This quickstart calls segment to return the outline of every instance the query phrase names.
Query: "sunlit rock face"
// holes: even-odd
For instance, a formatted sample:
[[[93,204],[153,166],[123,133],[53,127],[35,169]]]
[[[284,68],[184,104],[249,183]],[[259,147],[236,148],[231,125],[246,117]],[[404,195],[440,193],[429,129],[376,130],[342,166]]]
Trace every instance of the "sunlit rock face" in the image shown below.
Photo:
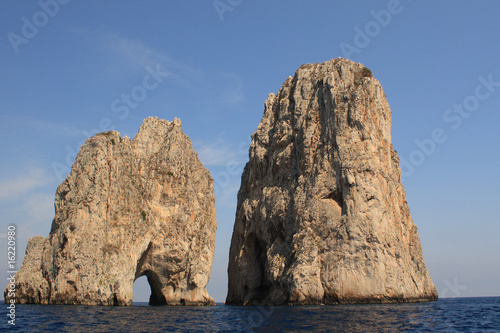
[[[227,304],[308,304],[373,303],[427,301],[437,299],[437,292],[425,264],[416,225],[412,222],[402,182],[399,158],[391,143],[391,112],[381,85],[364,65],[343,59],[336,59],[323,63],[302,65],[293,76],[287,79],[277,94],[270,94],[265,103],[264,115],[252,139],[249,155],[249,161],[245,167],[238,196],[236,217],[229,256]]]
[[[133,140],[114,132],[101,133],[87,140],[81,149],[66,180],[58,187],[55,200],[55,215],[49,237],[38,236],[30,239],[22,266],[16,275],[16,300],[20,303],[67,304],[130,305],[133,299],[133,283],[140,276],[146,276],[151,287],[150,305],[208,305],[215,304],[205,289],[210,276],[214,252],[216,220],[213,180],[209,172],[199,160],[188,137],[183,133],[181,123],[177,118],[173,122],[147,117]]]

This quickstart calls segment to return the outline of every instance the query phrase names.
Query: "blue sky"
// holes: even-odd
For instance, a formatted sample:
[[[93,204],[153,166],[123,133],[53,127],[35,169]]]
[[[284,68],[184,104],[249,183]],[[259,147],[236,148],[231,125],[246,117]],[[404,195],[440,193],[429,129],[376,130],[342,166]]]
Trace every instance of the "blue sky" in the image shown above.
[[[270,92],[276,92],[301,64],[326,61],[338,57],[347,57],[368,67],[382,84],[392,110],[392,142],[403,162],[404,183],[414,221],[418,226],[427,265],[441,297],[472,296],[500,296],[500,193],[500,133],[500,39],[499,2],[493,1],[270,1],[229,0],[179,1],[97,1],[57,0],[23,1],[6,0],[0,2],[0,199],[1,220],[0,247],[6,248],[7,225],[16,224],[18,233],[18,267],[29,237],[48,234],[54,213],[53,200],[57,186],[66,176],[80,146],[90,135],[112,128],[131,137],[135,135],[143,119],[151,115],[170,120],[179,117],[200,158],[215,178],[218,228],[214,264],[208,290],[218,303],[224,301],[227,287],[227,260],[241,171],[248,157],[250,138],[262,116],[264,102]],[[150,294],[144,277],[134,284],[135,301],[147,300]],[[0,278],[5,279],[8,260],[0,258]]]

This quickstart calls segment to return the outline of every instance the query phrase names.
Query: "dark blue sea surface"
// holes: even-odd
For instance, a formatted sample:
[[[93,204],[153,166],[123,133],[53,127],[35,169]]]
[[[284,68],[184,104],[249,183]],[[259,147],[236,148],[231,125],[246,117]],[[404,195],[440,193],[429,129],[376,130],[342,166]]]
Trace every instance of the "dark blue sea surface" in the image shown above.
[[[36,332],[299,332],[303,331],[326,332],[434,332],[438,331],[455,332],[500,332],[500,297],[493,298],[465,298],[441,299],[437,302],[404,304],[361,305],[311,306],[254,306],[248,307],[219,305],[211,307],[155,307],[140,303],[127,307],[82,306],[30,305],[16,305],[16,326],[8,325],[7,305],[3,305],[3,331]]]

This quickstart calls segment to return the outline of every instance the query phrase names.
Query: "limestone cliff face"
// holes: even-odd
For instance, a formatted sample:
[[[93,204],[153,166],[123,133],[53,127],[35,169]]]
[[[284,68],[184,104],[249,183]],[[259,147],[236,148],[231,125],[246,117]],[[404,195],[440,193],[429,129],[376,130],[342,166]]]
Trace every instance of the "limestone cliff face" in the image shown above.
[[[156,118],[147,118],[134,139],[122,138],[118,132],[101,133],[89,139],[82,147],[66,180],[58,187],[55,200],[55,216],[49,236],[45,238],[39,236],[30,239],[22,266],[16,276],[17,301],[21,303],[67,304],[131,305],[133,297],[132,283],[140,276],[147,276],[151,289],[150,304],[189,305],[214,304],[205,288],[210,276],[213,257],[216,226],[213,181],[208,170],[200,162],[178,119],[170,122]]]
[[[304,65],[291,77],[286,80],[277,95],[270,94],[265,104],[264,116],[252,138],[248,162],[244,170],[238,197],[236,219],[231,243],[228,274],[229,288],[226,302],[230,304],[254,304],[259,303],[294,304],[425,301],[437,299],[437,293],[424,262],[417,228],[412,220],[400,176],[399,158],[391,143],[391,112],[381,85],[363,65],[343,59],[336,59],[324,63]]]

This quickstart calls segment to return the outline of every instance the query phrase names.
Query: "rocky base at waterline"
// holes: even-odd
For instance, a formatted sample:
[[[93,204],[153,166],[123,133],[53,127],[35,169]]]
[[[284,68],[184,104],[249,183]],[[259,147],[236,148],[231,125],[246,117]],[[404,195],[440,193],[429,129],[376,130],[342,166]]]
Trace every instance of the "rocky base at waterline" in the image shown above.
[[[57,189],[55,201],[55,216],[48,238],[37,236],[29,240],[22,266],[15,276],[16,299],[17,303],[112,305],[131,305],[133,298],[133,283],[140,276],[146,275],[151,288],[150,305],[215,305],[206,290],[213,260],[216,223],[214,184],[209,172],[199,160],[188,137],[183,133],[181,123],[177,118],[171,122],[154,118],[146,118],[133,141],[113,131],[99,134],[87,140],[76,158],[69,176]],[[5,301],[10,300],[5,291]]]
[[[277,95],[270,94],[265,104],[264,116],[252,138],[248,162],[244,170],[238,196],[236,217],[229,255],[227,304],[322,304],[408,302],[437,300],[437,292],[425,264],[417,228],[411,217],[402,183],[399,158],[391,143],[391,112],[381,85],[363,65],[344,59],[335,59],[324,63],[303,65],[285,81]]]

